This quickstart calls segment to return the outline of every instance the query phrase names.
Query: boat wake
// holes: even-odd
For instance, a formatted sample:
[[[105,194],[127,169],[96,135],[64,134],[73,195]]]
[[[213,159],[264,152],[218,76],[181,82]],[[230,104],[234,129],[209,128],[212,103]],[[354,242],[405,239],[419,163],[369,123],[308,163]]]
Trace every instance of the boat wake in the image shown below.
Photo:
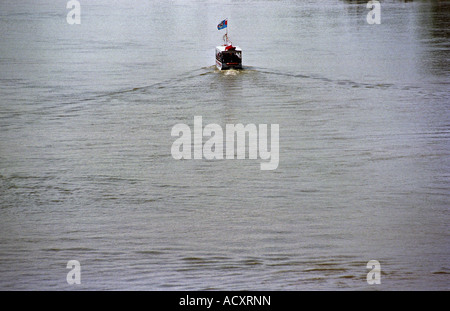
[[[202,67],[197,69],[185,72],[174,77],[150,84],[108,92],[98,94],[94,93],[86,96],[81,99],[66,102],[61,104],[78,104],[82,102],[92,101],[106,99],[127,94],[142,93],[173,87],[178,87],[184,82],[203,76],[218,74],[225,77],[237,77],[247,75],[260,74],[270,76],[281,76],[296,79],[302,79],[313,80],[338,85],[342,87],[361,88],[374,88],[379,89],[396,88],[407,89],[419,88],[416,86],[400,86],[389,83],[373,83],[359,82],[346,79],[333,79],[315,74],[296,73],[277,71],[270,68],[266,68],[249,66],[245,66],[241,69],[236,69],[220,70],[214,65]]]
[[[253,68],[258,72],[263,73],[269,75],[275,75],[294,78],[314,80],[345,86],[356,88],[379,88],[383,89],[388,88],[396,86],[390,83],[370,83],[353,81],[348,79],[332,79],[327,77],[314,74],[304,74],[284,72],[279,72],[274,70],[263,68],[257,68]]]
[[[220,71],[218,70],[220,73],[226,76],[235,76],[239,74],[240,72],[240,70],[233,69],[229,69],[229,70]]]

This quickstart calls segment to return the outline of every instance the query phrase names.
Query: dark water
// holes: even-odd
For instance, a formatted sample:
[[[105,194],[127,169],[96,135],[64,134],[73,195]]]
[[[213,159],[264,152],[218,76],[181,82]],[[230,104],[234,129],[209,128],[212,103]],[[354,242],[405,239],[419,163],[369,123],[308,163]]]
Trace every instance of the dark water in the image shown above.
[[[366,1],[171,1],[98,1],[81,4],[81,25],[68,25],[66,1],[1,1],[0,7],[0,290],[122,290],[201,290],[205,289],[250,290],[394,290],[449,290],[450,97],[449,34],[450,1],[381,2],[381,25],[368,25]],[[193,126],[194,116],[202,116],[204,124],[279,124],[280,158],[277,170],[260,171],[260,160],[174,160],[170,151],[174,139],[170,131],[177,122]],[[228,17],[230,38],[243,49],[245,71],[218,72],[214,66],[214,46],[221,44],[224,31],[217,31],[216,24]],[[70,286],[66,281],[68,260],[78,260],[81,265],[81,284]],[[381,265],[381,285],[367,285],[367,261],[378,260]]]

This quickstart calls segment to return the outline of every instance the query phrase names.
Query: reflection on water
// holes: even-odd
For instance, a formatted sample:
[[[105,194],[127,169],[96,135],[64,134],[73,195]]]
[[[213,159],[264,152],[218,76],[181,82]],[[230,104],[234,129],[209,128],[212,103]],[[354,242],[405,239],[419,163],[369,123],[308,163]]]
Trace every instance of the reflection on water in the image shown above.
[[[425,52],[423,56],[424,69],[431,72],[432,74],[448,78],[449,74],[450,44],[450,22],[448,18],[450,14],[450,2],[444,1],[432,1],[429,5],[429,7],[422,8],[418,13],[419,14],[418,19],[421,26],[419,33],[419,37],[425,45]]]

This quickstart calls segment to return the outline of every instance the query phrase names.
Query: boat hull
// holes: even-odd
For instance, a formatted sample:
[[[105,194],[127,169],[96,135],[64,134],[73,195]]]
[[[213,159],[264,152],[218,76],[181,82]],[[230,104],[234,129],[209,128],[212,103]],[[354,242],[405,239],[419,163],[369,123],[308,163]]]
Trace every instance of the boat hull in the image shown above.
[[[216,61],[216,67],[220,70],[238,69],[242,69],[242,64],[237,64],[235,63],[231,64],[227,63],[223,63],[217,60]]]

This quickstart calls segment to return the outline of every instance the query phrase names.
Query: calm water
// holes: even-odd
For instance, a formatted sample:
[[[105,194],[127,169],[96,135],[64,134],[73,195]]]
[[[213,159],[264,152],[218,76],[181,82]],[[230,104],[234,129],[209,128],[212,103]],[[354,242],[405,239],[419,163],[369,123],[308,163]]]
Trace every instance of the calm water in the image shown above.
[[[449,204],[450,184],[450,65],[450,2],[413,2],[381,1],[381,25],[368,25],[366,1],[185,1],[81,1],[81,25],[68,25],[66,1],[3,0],[0,7],[0,290],[205,290],[393,290],[450,290]],[[182,122],[192,127],[194,116],[203,116],[203,124],[280,124],[280,163],[275,171],[261,171],[260,160],[175,160],[169,151],[175,138],[170,136],[173,125]],[[229,19],[229,34],[233,42],[243,48],[245,71],[220,73],[214,67],[214,47],[222,42],[223,32],[215,28],[224,17]],[[381,262],[381,285],[366,284],[366,263],[373,259]],[[81,265],[81,285],[69,286],[66,281],[68,260],[78,260]]]

